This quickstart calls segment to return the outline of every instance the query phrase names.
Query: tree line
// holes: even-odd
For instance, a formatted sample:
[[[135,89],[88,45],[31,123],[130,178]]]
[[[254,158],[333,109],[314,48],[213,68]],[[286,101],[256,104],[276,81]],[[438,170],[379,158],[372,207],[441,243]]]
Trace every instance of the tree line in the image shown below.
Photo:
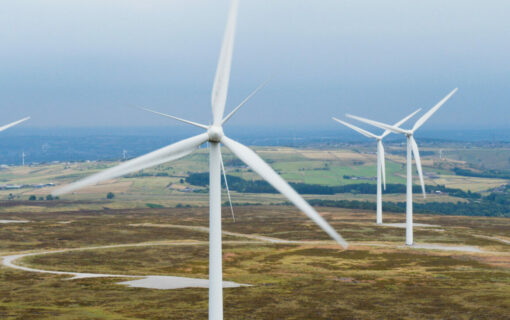
[[[315,184],[299,183],[291,183],[290,184],[298,193],[305,194],[310,194],[331,195],[339,193],[368,194],[376,194],[378,185],[367,183],[352,184],[340,186],[328,186]],[[242,193],[278,193],[270,184],[263,180],[250,181],[237,176],[227,175],[228,184],[230,189]],[[429,192],[437,192],[446,193],[452,196],[468,199],[480,199],[482,195],[468,191],[464,191],[460,189],[448,188],[443,185],[427,185],[425,189]],[[192,185],[205,187],[209,185],[209,173],[190,173],[185,181]],[[384,192],[390,194],[400,194],[406,192],[406,186],[403,184],[387,184]],[[419,186],[413,186],[413,193],[421,193],[421,187]],[[224,180],[222,184],[224,187]]]
[[[417,213],[430,214],[455,215],[472,216],[503,217],[510,217],[510,196],[502,194],[492,194],[480,200],[452,203],[454,202],[439,202],[413,203],[413,212]],[[372,210],[376,210],[376,203],[367,201],[347,200],[328,200],[314,199],[309,201],[310,205],[317,206],[342,208]],[[391,212],[402,213],[406,211],[406,202],[383,202],[383,210]]]
[[[453,170],[456,175],[472,177],[492,178],[509,179],[510,179],[510,172],[501,170],[494,170],[496,169],[489,170],[485,170],[481,172],[476,172],[468,169],[464,169],[457,167],[456,166]]]
[[[414,203],[414,212],[419,213],[453,215],[478,216],[503,217],[510,217],[510,186],[507,186],[504,193],[491,193],[485,196],[479,193],[452,188],[448,188],[443,185],[426,185],[428,192],[437,192],[446,193],[452,196],[466,199],[466,202],[438,202]],[[329,186],[301,183],[290,183],[300,194],[329,194],[342,193],[365,194],[376,194],[376,184],[363,183],[340,186]],[[265,181],[259,180],[251,181],[235,176],[227,175],[228,183],[231,190],[243,193],[278,193],[275,189]],[[329,200],[315,199],[309,201],[311,205],[355,209],[376,210],[376,203],[368,201],[348,200]],[[184,180],[190,185],[207,187],[209,183],[209,173],[192,173]],[[406,212],[406,202],[383,202],[383,210],[391,212]],[[387,184],[385,193],[406,193],[406,186],[402,184]],[[413,193],[421,193],[421,186],[413,186]]]

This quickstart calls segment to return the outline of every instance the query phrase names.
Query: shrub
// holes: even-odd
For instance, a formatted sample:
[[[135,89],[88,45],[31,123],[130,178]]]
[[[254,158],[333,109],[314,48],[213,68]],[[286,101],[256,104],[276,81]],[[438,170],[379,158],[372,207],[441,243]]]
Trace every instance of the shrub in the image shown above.
[[[150,203],[146,203],[146,205],[147,207],[155,209],[160,208],[164,208],[164,206],[159,204]]]

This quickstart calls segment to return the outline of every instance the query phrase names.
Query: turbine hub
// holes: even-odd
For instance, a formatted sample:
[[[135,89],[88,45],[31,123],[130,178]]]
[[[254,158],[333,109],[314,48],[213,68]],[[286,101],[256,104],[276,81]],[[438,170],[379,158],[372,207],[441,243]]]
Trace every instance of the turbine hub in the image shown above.
[[[222,127],[218,126],[212,126],[208,128],[209,142],[216,142],[216,143],[220,142],[224,134]]]

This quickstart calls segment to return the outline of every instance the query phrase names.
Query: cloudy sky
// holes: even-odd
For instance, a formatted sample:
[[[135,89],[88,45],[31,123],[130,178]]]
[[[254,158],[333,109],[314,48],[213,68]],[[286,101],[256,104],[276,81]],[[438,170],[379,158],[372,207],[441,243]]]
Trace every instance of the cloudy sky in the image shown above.
[[[425,126],[432,127],[510,128],[510,18],[510,0],[471,1],[467,0],[391,1],[369,0],[241,0],[230,91],[227,110],[232,108],[261,83],[271,77],[269,84],[231,120],[232,125],[307,127],[332,127],[331,116],[341,117],[348,112],[392,123],[418,107],[430,108],[453,88],[459,87],[459,91]],[[207,124],[210,118],[210,93],[229,4],[229,0],[17,0],[0,2],[0,117],[6,122],[30,114],[34,119],[26,126],[43,127],[167,126],[175,123],[132,108],[132,105],[141,105]]]

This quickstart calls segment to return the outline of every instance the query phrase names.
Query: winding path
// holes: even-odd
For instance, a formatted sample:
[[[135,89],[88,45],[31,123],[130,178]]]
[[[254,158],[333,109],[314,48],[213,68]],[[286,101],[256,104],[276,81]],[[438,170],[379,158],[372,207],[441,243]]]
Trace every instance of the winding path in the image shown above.
[[[132,278],[137,280],[124,281],[118,283],[134,287],[158,289],[175,289],[195,287],[204,288],[208,288],[208,279],[167,276],[150,275],[146,276],[114,274],[86,273],[61,271],[45,270],[27,267],[21,265],[15,264],[15,261],[25,257],[74,251],[78,251],[102,249],[128,247],[136,247],[166,245],[180,246],[195,245],[207,245],[207,242],[199,241],[193,242],[172,242],[129,244],[112,245],[60,250],[37,252],[4,256],[2,262],[4,266],[23,271],[61,275],[71,276],[71,279],[98,278]],[[223,281],[223,287],[228,288],[246,286],[246,285],[228,281]],[[237,243],[247,243],[242,241]],[[251,240],[249,243],[253,243]]]
[[[67,249],[39,252],[35,252],[4,256],[2,262],[4,266],[22,271],[62,275],[71,276],[71,279],[96,278],[106,277],[113,278],[134,278],[135,280],[120,282],[118,283],[134,287],[161,289],[174,289],[195,287],[208,288],[208,279],[190,278],[185,277],[165,276],[150,275],[146,276],[115,274],[85,273],[79,272],[57,271],[32,268],[16,264],[15,261],[31,256],[60,253],[65,252],[104,249],[112,248],[131,247],[153,246],[160,245],[185,246],[194,245],[208,245],[207,241],[188,241],[184,242],[156,242],[129,244],[124,244]],[[233,232],[223,231],[224,235],[240,237],[249,239],[251,241],[224,241],[225,244],[245,244],[266,243],[311,244],[317,241],[293,241],[274,238],[257,235],[249,235]],[[152,227],[175,228],[198,231],[206,233],[210,232],[208,227],[178,225],[143,223],[145,224],[132,224],[129,226]],[[226,288],[248,286],[244,284],[239,284],[234,282],[224,281],[222,286]]]

